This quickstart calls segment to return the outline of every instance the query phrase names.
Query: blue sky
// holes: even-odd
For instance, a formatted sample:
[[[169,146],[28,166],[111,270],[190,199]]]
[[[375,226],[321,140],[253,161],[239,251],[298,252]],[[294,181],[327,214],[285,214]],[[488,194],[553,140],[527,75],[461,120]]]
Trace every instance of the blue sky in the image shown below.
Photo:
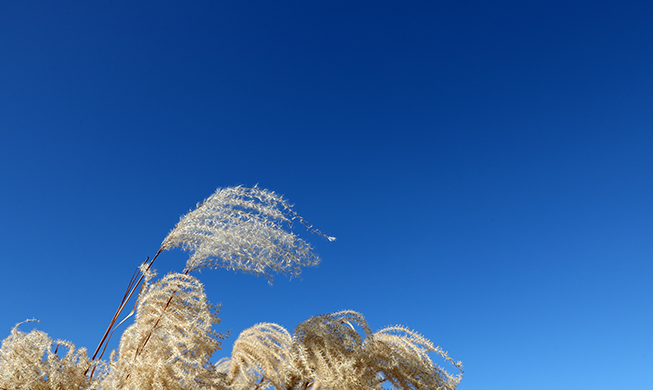
[[[324,261],[304,272],[301,280],[277,277],[272,287],[264,279],[217,269],[200,273],[210,300],[223,305],[219,330],[233,332],[216,357],[226,356],[238,332],[258,322],[276,322],[290,329],[311,315],[345,309],[363,312],[373,329],[401,323],[424,334],[466,367],[461,389],[652,388],[653,297],[653,179],[653,6],[650,2],[562,1],[365,1],[113,2],[25,1],[0,3],[0,250],[1,274],[0,327],[7,336],[14,323],[37,317],[40,330],[94,350],[136,266],[153,254],[180,216],[220,187],[257,184],[285,195],[305,218],[337,241],[306,235]],[[154,263],[160,273],[183,269],[186,254],[171,251]]]

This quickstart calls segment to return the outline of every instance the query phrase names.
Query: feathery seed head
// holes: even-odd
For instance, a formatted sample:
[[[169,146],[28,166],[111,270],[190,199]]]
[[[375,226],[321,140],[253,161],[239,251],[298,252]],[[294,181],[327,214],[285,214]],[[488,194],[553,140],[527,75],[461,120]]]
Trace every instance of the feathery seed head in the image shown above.
[[[89,389],[97,383],[89,380],[86,375],[86,371],[92,364],[84,348],[77,350],[72,343],[61,340],[53,340],[45,333],[35,329],[28,333],[18,330],[21,324],[35,320],[30,320],[17,324],[11,331],[10,336],[3,340],[0,349],[0,388],[5,389],[77,390],[82,389]]]
[[[309,231],[324,236],[332,242],[335,238],[324,235],[305,222],[282,197],[268,190],[238,186],[218,190],[195,209],[184,216],[162,243],[161,250],[166,250],[178,247],[192,252],[186,264],[186,272],[207,267],[212,268],[219,267],[264,275],[271,281],[273,272],[299,276],[302,267],[317,264],[320,259],[313,253],[310,245],[292,232],[292,221],[298,219]]]

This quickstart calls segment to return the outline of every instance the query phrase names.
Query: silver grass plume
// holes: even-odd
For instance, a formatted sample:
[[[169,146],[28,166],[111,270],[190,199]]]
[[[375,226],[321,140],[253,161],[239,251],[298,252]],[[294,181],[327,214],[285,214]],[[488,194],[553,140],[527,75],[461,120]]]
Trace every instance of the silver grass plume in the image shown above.
[[[225,384],[232,390],[248,389],[254,387],[263,388],[271,386],[277,389],[284,389],[292,376],[296,376],[289,358],[292,345],[292,337],[285,328],[273,323],[260,323],[242,332],[235,342],[231,359],[220,362],[216,368],[224,367],[227,380]]]
[[[193,252],[186,264],[185,273],[207,267],[212,268],[219,267],[247,272],[259,275],[264,275],[271,281],[273,272],[298,276],[301,272],[301,267],[318,264],[319,259],[312,251],[311,246],[292,232],[292,222],[296,219],[306,226],[309,231],[323,236],[332,241],[336,238],[324,235],[305,222],[279,194],[263,189],[238,186],[218,190],[195,209],[182,217],[180,221],[164,240],[160,252],[177,247]]]
[[[206,388],[215,380],[215,373],[209,360],[213,352],[220,348],[222,335],[212,330],[213,324],[219,322],[215,308],[208,302],[202,284],[195,278],[189,275],[173,273],[152,284],[147,281],[138,303],[135,323],[126,329],[121,339],[118,354],[112,354],[111,372],[102,385],[102,389],[135,389],[198,390]]]
[[[310,382],[318,385],[323,389],[367,389],[376,388],[376,373],[365,364],[367,351],[363,349],[363,337],[368,338],[372,333],[365,319],[361,314],[351,310],[346,310],[333,313],[313,316],[296,327],[294,334],[297,350],[301,352],[301,359],[297,360],[298,368]],[[364,333],[362,337],[356,327]]]
[[[401,326],[389,326],[373,334],[363,316],[355,311],[343,311],[335,313],[315,316],[298,325],[292,338],[284,328],[275,324],[259,324],[242,332],[234,344],[231,358],[221,360],[215,367],[224,380],[222,385],[234,390],[274,388],[292,390],[334,390],[338,389],[359,390],[384,390],[389,384],[393,389],[408,390],[456,389],[462,375],[453,376],[435,364],[428,354],[433,351],[462,372],[460,362],[454,362],[441,348],[433,346],[431,342],[414,331]]]
[[[53,340],[45,333],[34,329],[27,334],[18,329],[22,324],[35,320],[29,320],[18,324],[11,331],[10,336],[3,340],[0,349],[0,389],[13,390],[30,390],[34,389],[49,390],[70,390],[91,389],[97,387],[97,381],[91,381],[85,374],[87,369],[93,364],[87,355],[85,347],[77,350],[72,343],[61,340]]]
[[[427,339],[418,333],[403,326],[399,325],[384,328],[374,334],[366,342],[365,348],[368,353],[369,361],[381,375],[397,389],[455,389],[462,378],[462,362],[455,362],[440,347],[436,347]],[[434,363],[429,356],[428,352],[434,352],[460,370],[460,374],[454,376]]]

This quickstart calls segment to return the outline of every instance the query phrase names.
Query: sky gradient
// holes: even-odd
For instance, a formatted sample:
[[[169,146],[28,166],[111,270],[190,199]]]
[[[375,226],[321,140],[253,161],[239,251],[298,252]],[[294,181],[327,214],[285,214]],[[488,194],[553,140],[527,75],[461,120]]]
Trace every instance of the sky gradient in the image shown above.
[[[135,268],[156,250],[180,217],[220,187],[256,184],[284,195],[306,219],[337,242],[302,233],[324,261],[316,267],[305,269],[301,280],[277,277],[272,287],[262,278],[215,269],[197,273],[213,303],[222,303],[220,331],[232,333],[215,358],[226,356],[239,332],[259,322],[276,322],[290,329],[312,315],[348,309],[363,313],[374,330],[401,323],[421,333],[462,362],[466,371],[460,389],[653,389],[653,264],[653,2],[563,1],[332,1],[60,2],[23,1],[0,3],[0,275],[0,339],[27,317],[40,319],[39,329],[93,351],[112,315]],[[160,274],[183,269],[187,254],[176,251],[162,255],[154,265]]]

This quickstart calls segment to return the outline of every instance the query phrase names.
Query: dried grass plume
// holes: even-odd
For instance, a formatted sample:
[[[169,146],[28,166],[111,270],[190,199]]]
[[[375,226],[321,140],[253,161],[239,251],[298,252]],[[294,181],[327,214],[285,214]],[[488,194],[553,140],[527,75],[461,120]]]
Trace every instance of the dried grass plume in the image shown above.
[[[315,265],[320,259],[313,253],[310,245],[292,232],[292,222],[297,219],[312,232],[322,235],[332,241],[336,238],[324,235],[305,222],[279,194],[263,189],[238,186],[218,190],[195,209],[182,217],[180,221],[164,240],[161,247],[163,251],[173,248],[179,247],[192,252],[186,264],[186,272],[208,267],[212,268],[219,267],[262,275],[271,280],[273,272],[298,276],[301,272],[301,267]]]

